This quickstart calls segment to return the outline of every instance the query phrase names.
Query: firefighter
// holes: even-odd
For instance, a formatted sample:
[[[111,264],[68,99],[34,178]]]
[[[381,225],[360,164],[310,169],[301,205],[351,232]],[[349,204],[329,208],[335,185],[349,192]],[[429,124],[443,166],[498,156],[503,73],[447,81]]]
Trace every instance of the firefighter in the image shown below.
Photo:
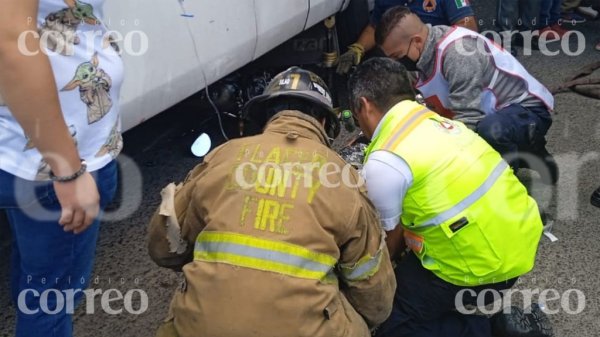
[[[515,306],[509,312],[496,314],[490,321],[486,316],[468,315],[467,305],[485,306],[494,293],[499,295],[514,285],[518,277],[532,270],[543,227],[537,205],[500,155],[481,138],[462,123],[442,117],[414,101],[414,93],[404,67],[389,58],[373,58],[359,66],[349,79],[352,109],[360,127],[371,142],[366,150],[363,171],[370,198],[379,212],[392,258],[407,245],[411,250],[396,266],[397,291],[391,316],[378,330],[377,337],[398,336],[410,337],[417,336],[489,337],[493,335],[505,337],[530,336],[548,336],[551,331],[547,318],[536,304],[528,315]]]
[[[409,70],[418,72],[419,76],[416,88],[439,114],[462,122],[475,131],[507,159],[514,169],[527,165],[538,172],[545,183],[554,185],[558,179],[558,167],[552,155],[547,151],[545,136],[552,123],[551,111],[554,107],[554,99],[551,93],[536,79],[508,52],[481,35],[461,27],[431,26],[425,24],[407,8],[398,6],[386,12],[376,31],[376,41],[387,56],[400,62]]]
[[[330,142],[339,132],[339,121],[334,113],[328,88],[318,76],[296,66],[276,75],[262,95],[250,100],[243,110],[246,118],[265,127],[262,134],[230,141],[213,150],[202,163],[192,170],[182,185],[176,187],[172,184],[162,191],[162,203],[150,222],[149,253],[157,265],[178,270],[183,269],[185,282],[174,296],[167,321],[159,329],[158,336],[211,337],[259,336],[263,337],[304,336],[318,337],[343,336],[369,337],[371,328],[385,320],[391,311],[395,282],[389,256],[376,211],[368,200],[358,173],[329,148]]]
[[[395,6],[402,5],[409,7],[415,13],[425,22],[432,25],[458,25],[475,31],[479,31],[474,12],[468,0],[375,0],[373,11],[371,17],[370,22],[364,29],[356,42],[349,46],[347,51],[341,55],[338,63],[337,70],[337,74],[344,74],[348,73],[351,67],[359,64],[366,53],[372,50],[376,47],[375,40],[375,28],[381,20],[384,13],[389,9]]]

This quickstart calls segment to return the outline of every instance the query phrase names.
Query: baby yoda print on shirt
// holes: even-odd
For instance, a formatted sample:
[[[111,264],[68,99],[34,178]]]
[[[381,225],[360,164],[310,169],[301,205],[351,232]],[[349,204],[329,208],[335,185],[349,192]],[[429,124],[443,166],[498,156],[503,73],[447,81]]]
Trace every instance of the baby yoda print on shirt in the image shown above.
[[[74,45],[80,44],[80,37],[78,36],[77,29],[81,24],[98,25],[101,23],[94,14],[94,9],[92,5],[78,0],[63,0],[68,7],[56,12],[51,13],[46,17],[44,22],[40,29],[40,35],[45,38],[40,39],[47,49],[62,55],[73,55],[74,51]]]
[[[79,87],[80,96],[82,101],[87,107],[87,114],[88,124],[92,124],[96,122],[106,115],[112,107],[112,100],[109,93],[112,83],[111,78],[99,67],[99,61],[96,53],[90,61],[81,64],[77,67],[74,78],[60,91],[69,91]]]
[[[80,157],[86,161],[89,172],[98,170],[116,158],[124,145],[121,136],[119,112],[119,93],[123,79],[123,64],[118,51],[118,45],[103,20],[103,7],[106,0],[39,0],[36,29],[40,35],[47,34],[41,38],[42,50],[48,57],[54,75],[61,112],[77,147]],[[0,99],[0,169],[26,180],[47,180],[49,168],[39,152],[18,123],[7,106],[3,106]]]
[[[97,157],[101,157],[107,154],[111,155],[111,157],[115,158],[121,150],[123,146],[123,141],[121,133],[119,129],[119,125],[117,122],[112,129],[108,139],[95,156]]]

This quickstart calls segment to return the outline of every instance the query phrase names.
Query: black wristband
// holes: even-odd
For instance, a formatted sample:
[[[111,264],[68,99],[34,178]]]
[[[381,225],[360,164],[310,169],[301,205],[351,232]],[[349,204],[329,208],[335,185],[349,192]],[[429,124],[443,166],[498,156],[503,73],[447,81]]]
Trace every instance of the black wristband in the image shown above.
[[[51,180],[55,182],[59,182],[63,183],[68,182],[75,180],[81,176],[86,172],[87,168],[87,164],[85,160],[81,160],[81,166],[79,170],[71,175],[67,176],[56,176],[51,170],[49,174]]]

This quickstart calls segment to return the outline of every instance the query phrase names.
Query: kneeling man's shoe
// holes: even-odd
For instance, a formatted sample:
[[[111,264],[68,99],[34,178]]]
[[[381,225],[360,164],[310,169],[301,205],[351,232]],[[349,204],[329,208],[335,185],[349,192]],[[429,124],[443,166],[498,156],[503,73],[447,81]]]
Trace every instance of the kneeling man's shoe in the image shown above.
[[[531,308],[531,313],[525,314],[521,308],[511,306],[509,313],[500,312],[491,317],[492,333],[494,337],[551,337],[553,336],[550,322],[547,316],[544,314],[539,305],[534,303]]]

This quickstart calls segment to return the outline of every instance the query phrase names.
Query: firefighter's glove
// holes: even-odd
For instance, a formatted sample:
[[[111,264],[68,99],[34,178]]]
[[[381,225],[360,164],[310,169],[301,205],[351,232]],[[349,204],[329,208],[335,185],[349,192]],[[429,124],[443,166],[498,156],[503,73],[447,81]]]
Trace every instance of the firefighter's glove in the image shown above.
[[[354,43],[348,47],[348,51],[340,56],[337,67],[337,73],[341,75],[347,74],[352,66],[356,66],[360,63],[363,56],[364,56],[365,50],[363,46],[357,43]]]

